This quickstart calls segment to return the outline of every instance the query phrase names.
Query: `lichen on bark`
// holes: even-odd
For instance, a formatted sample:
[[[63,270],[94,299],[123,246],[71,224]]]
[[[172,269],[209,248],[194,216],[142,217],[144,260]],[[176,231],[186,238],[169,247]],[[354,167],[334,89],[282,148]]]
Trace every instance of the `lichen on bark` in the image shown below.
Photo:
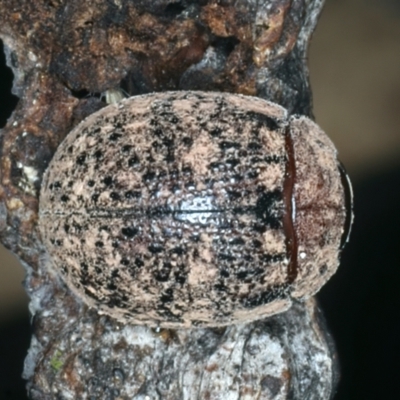
[[[324,0],[208,0],[136,0],[97,0],[86,2],[76,0],[0,1],[0,37],[4,44],[8,63],[14,73],[13,91],[19,98],[19,103],[1,133],[0,150],[0,240],[23,261],[27,274],[25,286],[31,298],[30,309],[33,316],[33,337],[23,372],[31,399],[288,399],[329,399],[333,394],[337,377],[336,360],[331,341],[313,300],[295,306],[286,313],[261,321],[219,329],[167,330],[155,331],[143,326],[125,326],[86,307],[54,276],[48,273],[43,249],[37,230],[38,194],[43,173],[56,148],[72,127],[88,115],[104,106],[104,91],[121,87],[130,95],[169,90],[215,90],[258,96],[280,104],[293,113],[313,116],[306,60],[307,47]]]

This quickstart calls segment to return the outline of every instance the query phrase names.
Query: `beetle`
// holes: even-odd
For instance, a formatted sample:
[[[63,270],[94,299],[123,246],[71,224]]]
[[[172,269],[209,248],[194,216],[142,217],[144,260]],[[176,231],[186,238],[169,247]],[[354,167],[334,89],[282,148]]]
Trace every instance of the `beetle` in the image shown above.
[[[316,293],[337,269],[341,250],[348,237],[352,218],[351,184],[337,159],[337,151],[328,136],[309,118],[290,114],[282,106],[259,98],[227,93],[180,91],[148,94],[129,98],[93,113],[72,130],[58,148],[44,175],[39,203],[39,230],[48,255],[50,267],[80,299],[100,312],[122,321],[165,328],[221,326],[264,318],[288,309],[294,299],[304,299]]]

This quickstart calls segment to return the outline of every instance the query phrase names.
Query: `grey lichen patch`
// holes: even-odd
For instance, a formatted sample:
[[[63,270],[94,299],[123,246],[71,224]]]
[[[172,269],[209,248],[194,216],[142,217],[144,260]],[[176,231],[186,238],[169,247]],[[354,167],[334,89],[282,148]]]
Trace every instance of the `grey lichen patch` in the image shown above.
[[[337,267],[340,243],[346,214],[344,194],[334,148],[323,132],[307,118],[291,119],[281,106],[261,99],[230,94],[198,92],[167,92],[129,98],[94,113],[71,132],[58,149],[44,177],[40,201],[40,231],[54,268],[77,295],[100,312],[122,320],[170,328],[194,326],[218,326],[262,318],[285,310],[291,305],[291,296],[306,297],[317,291]],[[311,255],[304,259],[299,252]]]

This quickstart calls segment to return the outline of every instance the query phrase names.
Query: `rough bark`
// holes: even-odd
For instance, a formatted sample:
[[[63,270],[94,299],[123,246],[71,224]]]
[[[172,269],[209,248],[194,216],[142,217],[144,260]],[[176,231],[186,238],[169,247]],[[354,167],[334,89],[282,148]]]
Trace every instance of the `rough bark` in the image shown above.
[[[210,1],[136,0],[52,1],[0,0],[0,37],[4,42],[8,64],[15,74],[13,91],[21,100],[0,136],[0,237],[5,246],[19,256],[27,270],[26,289],[31,298],[30,308],[33,316],[33,336],[24,371],[31,399],[328,399],[333,395],[337,374],[334,350],[325,327],[318,314],[314,300],[296,305],[286,313],[262,321],[220,329],[200,329],[158,332],[142,326],[124,326],[87,308],[55,277],[49,274],[43,261],[44,253],[37,231],[38,193],[43,172],[58,145],[72,127],[86,116],[104,106],[104,92],[121,87],[131,95],[150,92],[181,89],[226,91],[257,96],[279,103],[293,113],[312,116],[308,71],[305,63],[307,47],[324,0],[239,0]]]

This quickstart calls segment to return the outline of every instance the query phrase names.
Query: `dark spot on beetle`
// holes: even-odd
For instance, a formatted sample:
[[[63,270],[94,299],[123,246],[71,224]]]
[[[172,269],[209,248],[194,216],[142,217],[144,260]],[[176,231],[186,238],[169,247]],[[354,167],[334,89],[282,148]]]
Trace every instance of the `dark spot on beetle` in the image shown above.
[[[196,185],[194,181],[192,180],[188,181],[186,184],[185,182],[185,186],[187,189],[191,189],[194,190],[196,187]]]
[[[62,186],[60,181],[56,181],[55,183],[54,181],[54,188],[56,189],[60,189]]]
[[[101,267],[97,266],[95,266],[94,269],[97,274],[102,274],[103,271]]]
[[[199,242],[200,242],[200,235],[198,234],[194,234],[190,236],[190,240],[196,243]]]
[[[113,269],[111,273],[111,277],[114,278],[116,278],[120,276],[120,273],[118,269]]]
[[[210,131],[210,135],[213,137],[218,137],[220,136],[222,132],[221,128],[217,127],[215,128]]]
[[[155,279],[160,282],[165,282],[169,280],[169,277],[171,272],[172,266],[169,262],[165,262],[160,270],[155,271]]]
[[[81,272],[88,272],[88,264],[84,262],[82,262],[81,264],[80,262]]]
[[[155,150],[157,150],[161,147],[161,143],[160,142],[156,140],[157,141],[153,141],[152,146]]]
[[[173,147],[174,145],[174,139],[170,138],[164,138],[162,141],[163,145],[167,147]]]
[[[109,136],[109,140],[112,141],[116,141],[122,137],[122,134],[114,132],[115,133],[113,133]]]
[[[170,150],[165,157],[165,161],[168,163],[171,163],[175,161],[175,156],[173,150],[172,151]]]
[[[166,173],[168,172],[164,170],[160,170],[158,173],[158,177],[161,178],[162,178],[166,177],[168,173]]]
[[[95,181],[93,180],[89,180],[87,183],[89,187],[93,187],[95,185]]]
[[[186,275],[179,271],[178,271],[174,273],[175,280],[178,284],[183,285],[186,281]]]
[[[249,271],[243,270],[245,271],[240,271],[236,273],[236,278],[240,280],[244,280],[249,274]]]
[[[264,161],[263,158],[262,158],[258,156],[254,156],[256,157],[251,157],[250,159],[250,163],[254,165],[255,164],[260,163]]]
[[[184,166],[182,169],[182,173],[185,175],[189,175],[192,174],[192,168],[189,166]]]
[[[247,177],[250,179],[254,179],[258,177],[259,176],[259,172],[258,172],[254,170],[249,172],[248,171]]]
[[[267,189],[265,185],[257,185],[256,189],[256,193],[261,194],[267,191]]]
[[[108,176],[103,179],[103,183],[107,186],[110,186],[113,182],[113,178],[110,176]]]
[[[262,242],[256,239],[254,239],[252,243],[255,248],[260,248],[262,246]]]
[[[245,254],[243,257],[244,260],[248,262],[253,262],[254,259],[252,255],[248,254]]]
[[[132,150],[132,145],[124,145],[121,149],[122,152],[126,153],[130,152],[131,148]]]
[[[222,282],[220,282],[214,285],[214,289],[220,292],[227,292],[227,286]]]
[[[73,225],[72,223],[74,230],[78,233],[80,233],[82,229],[82,227],[79,223],[73,222]]]
[[[262,147],[263,146],[259,143],[255,142],[250,142],[247,147],[249,150],[254,151],[260,150]]]
[[[286,254],[284,253],[273,254],[273,255],[266,253],[265,253],[260,256],[260,260],[264,263],[272,263],[281,262],[286,259]]]
[[[279,209],[279,204],[282,200],[282,193],[278,190],[270,192],[266,192],[260,195],[255,206],[254,210],[257,218],[272,229],[277,229],[281,227],[282,223],[281,217],[281,212]]]
[[[246,308],[254,308],[268,303],[278,299],[282,299],[286,298],[286,286],[282,285],[271,287],[264,291],[260,292],[256,294],[244,296],[240,299],[240,303]]]
[[[160,246],[162,245],[154,244],[152,244],[148,246],[148,250],[153,254],[155,254],[160,253],[164,251],[164,247]]]
[[[236,200],[240,198],[241,198],[242,194],[241,192],[233,190],[227,190],[227,195],[228,193],[229,198],[231,201]]]
[[[76,159],[76,163],[79,165],[83,165],[85,163],[86,157],[86,153],[81,153]]]
[[[286,162],[286,158],[285,157],[281,157],[277,155],[269,155],[264,157],[264,162],[267,163],[277,163]]]
[[[119,241],[118,240],[114,240],[112,243],[112,247],[114,248],[118,248],[119,246]]]
[[[190,137],[184,137],[182,140],[183,144],[189,147],[192,146],[193,143],[193,139]]]
[[[137,155],[135,155],[130,158],[129,158],[128,162],[128,166],[131,167],[135,165],[139,164],[140,161]]]
[[[173,289],[171,288],[169,288],[164,291],[164,292],[160,297],[161,304],[162,303],[168,303],[172,302],[174,297],[173,296]]]
[[[136,257],[134,263],[136,267],[141,268],[143,265],[144,267],[144,263],[140,258]]]
[[[231,177],[236,181],[241,181],[243,180],[243,176],[239,174],[236,174]]]
[[[219,253],[218,256],[219,259],[224,261],[228,261],[231,262],[236,260],[236,257],[232,255],[224,253]]]
[[[178,179],[180,175],[180,171],[176,168],[172,168],[169,173],[171,178],[174,179]]]
[[[100,248],[104,247],[104,243],[101,241],[97,241],[96,240],[95,245],[97,248]]]
[[[129,265],[129,260],[126,258],[121,258],[120,264],[127,266]]]
[[[238,237],[234,239],[233,239],[230,241],[229,242],[230,245],[236,245],[241,246],[245,245],[246,242],[245,241],[243,238]]]
[[[115,201],[121,200],[120,199],[120,195],[116,192],[111,192],[110,194],[110,198]]]
[[[120,298],[113,296],[106,303],[108,307],[113,308],[115,307],[120,308],[124,308],[122,305],[121,300]],[[115,285],[111,283],[107,285],[108,289],[109,289],[113,291],[115,290]]]
[[[92,201],[96,203],[98,201],[99,195],[100,194],[93,194],[91,197]]]
[[[126,227],[121,229],[121,233],[126,237],[128,238],[132,238],[136,235],[138,234],[139,230],[137,228],[133,227]]]
[[[228,278],[230,275],[229,271],[225,269],[221,269],[220,272],[221,277],[226,278]]]
[[[130,190],[125,192],[125,197],[126,199],[139,198],[141,197],[141,193],[140,191],[136,191]]]
[[[256,121],[259,123],[260,127],[262,126],[266,126],[268,130],[273,131],[277,130],[279,127],[279,122],[275,119],[267,115],[255,112],[256,111],[248,111],[246,114],[246,118],[247,118],[251,121]],[[259,129],[257,129],[258,133]]]
[[[57,246],[61,246],[63,244],[62,240],[58,239],[55,240],[55,245]]]
[[[194,248],[192,254],[193,259],[195,259],[199,258],[200,254],[198,249],[196,248]]]
[[[145,181],[150,181],[152,180],[156,177],[156,173],[152,171],[149,171],[143,175],[142,180]]]
[[[182,255],[186,253],[186,250],[184,248],[180,247],[176,247],[171,250],[172,255],[173,254]]]
[[[73,153],[73,146],[69,146],[67,150],[69,154],[70,152],[70,154]]]
[[[103,157],[103,153],[102,150],[96,150],[94,154],[94,158],[95,157],[97,161],[101,159]]]
[[[65,233],[67,233],[68,234],[70,229],[70,225],[68,224],[64,224],[64,229]]]
[[[322,275],[323,275],[327,272],[328,268],[327,264],[322,265],[319,269],[319,273]]]
[[[223,141],[219,143],[219,146],[221,150],[226,150],[231,148],[238,149],[241,147],[241,144],[237,142],[227,141]]]
[[[68,196],[64,194],[64,196],[63,194],[60,198],[61,202],[65,202],[69,201],[69,197]]]
[[[238,159],[228,159],[227,161],[226,159],[226,164],[232,168],[233,168],[240,164],[240,160]]]
[[[220,162],[211,162],[208,166],[209,169],[211,169],[215,170],[220,168],[223,164]]]
[[[109,282],[107,285],[107,289],[111,290],[112,291],[116,290],[117,289],[117,285],[113,282]],[[108,305],[110,306],[109,302]]]
[[[159,138],[162,138],[160,137],[164,136],[164,134],[162,130],[163,129],[157,128],[155,129],[154,130],[154,135]]]
[[[171,191],[174,192],[179,191],[181,188],[179,184],[175,183],[171,186]]]

